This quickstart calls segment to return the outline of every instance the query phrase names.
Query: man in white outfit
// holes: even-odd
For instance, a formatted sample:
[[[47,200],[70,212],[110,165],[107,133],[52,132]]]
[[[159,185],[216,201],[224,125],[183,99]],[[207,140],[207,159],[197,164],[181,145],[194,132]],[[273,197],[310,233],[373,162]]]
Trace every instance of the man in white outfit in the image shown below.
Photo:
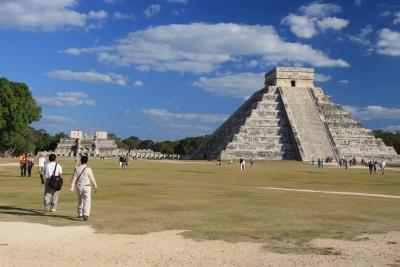
[[[70,191],[73,192],[75,187],[77,192],[78,200],[78,205],[77,209],[78,217],[82,218],[86,221],[89,217],[91,208],[91,186],[93,185],[96,193],[97,187],[96,181],[91,168],[87,166],[88,158],[87,156],[81,156],[81,166],[77,166],[75,169],[71,184]]]
[[[45,166],[44,171],[44,173],[40,175],[41,181],[41,183],[45,185],[44,200],[44,206],[46,211],[48,211],[55,212],[57,207],[59,192],[61,191],[57,191],[53,189],[49,186],[50,179],[52,175],[59,176],[62,180],[62,169],[61,165],[55,162],[56,158],[56,154],[50,154],[49,157],[49,163]],[[46,178],[44,181],[44,177]]]
[[[44,171],[45,167],[46,159],[41,153],[39,156],[38,163],[39,173],[40,175],[44,175]]]

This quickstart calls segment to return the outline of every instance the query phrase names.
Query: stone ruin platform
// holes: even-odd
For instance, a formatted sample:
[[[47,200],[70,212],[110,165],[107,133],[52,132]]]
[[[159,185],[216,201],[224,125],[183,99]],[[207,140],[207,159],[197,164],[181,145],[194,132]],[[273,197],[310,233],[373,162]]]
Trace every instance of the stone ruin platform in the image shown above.
[[[191,159],[215,159],[219,157],[226,160],[237,159],[241,157],[262,160],[297,160],[308,161],[331,157],[333,160],[354,158],[368,160],[373,159],[380,160],[384,159],[389,162],[400,162],[400,157],[392,147],[386,146],[382,140],[374,137],[371,130],[363,128],[362,124],[352,119],[351,115],[343,110],[341,105],[335,104],[330,96],[326,96],[320,87],[314,87],[314,68],[305,68],[278,67],[265,74],[265,87],[255,93],[236,111],[191,155]]]

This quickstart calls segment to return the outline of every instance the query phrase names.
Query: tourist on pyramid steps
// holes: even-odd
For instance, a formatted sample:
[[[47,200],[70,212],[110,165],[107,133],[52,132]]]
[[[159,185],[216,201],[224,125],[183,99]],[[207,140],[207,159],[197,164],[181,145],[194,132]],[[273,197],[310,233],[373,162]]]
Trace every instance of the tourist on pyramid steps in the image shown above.
[[[46,162],[46,158],[41,154],[39,154],[38,164],[39,174],[39,175],[43,176],[44,174],[44,170]]]
[[[95,194],[97,191],[97,184],[91,168],[87,166],[88,158],[87,156],[81,156],[81,166],[75,168],[71,183],[70,192],[73,192],[75,187],[77,192],[78,200],[78,205],[77,209],[78,217],[86,221],[89,218],[91,209],[91,187],[94,186]]]
[[[386,166],[385,160],[382,159],[382,161],[380,163],[381,174],[383,175],[385,170],[385,164]]]
[[[59,177],[63,180],[62,173],[62,168],[60,164],[56,163],[56,155],[54,154],[50,154],[49,157],[49,163],[45,165],[44,173],[45,174],[40,176],[42,184],[46,185],[45,186],[44,199],[44,206],[46,211],[48,211],[55,212],[57,207],[59,194],[60,191],[57,191],[51,188],[49,184],[51,176],[54,174],[54,175]]]
[[[371,160],[368,162],[368,166],[370,174],[371,176],[373,169],[373,164]]]
[[[29,154],[26,160],[27,166],[28,177],[31,177],[32,168],[34,164],[34,158]]]
[[[25,153],[21,153],[19,157],[20,171],[21,177],[26,177],[26,155]]]

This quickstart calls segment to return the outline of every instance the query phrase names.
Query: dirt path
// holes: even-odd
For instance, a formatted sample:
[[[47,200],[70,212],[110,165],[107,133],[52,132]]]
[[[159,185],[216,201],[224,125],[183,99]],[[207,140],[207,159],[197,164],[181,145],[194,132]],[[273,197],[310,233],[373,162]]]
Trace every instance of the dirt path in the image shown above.
[[[261,244],[249,243],[229,243],[221,241],[205,241],[199,242],[184,238],[179,235],[182,231],[169,231],[159,232],[142,235],[120,235],[96,234],[90,226],[54,227],[40,224],[13,222],[0,222],[0,257],[2,266],[44,266],[50,264],[56,266],[197,266],[358,266],[380,266],[400,264],[400,232],[392,232],[385,234],[364,236],[361,241],[349,241],[321,239],[312,241],[313,246],[328,249],[340,255],[309,255],[279,254],[265,251]]]
[[[267,187],[258,187],[256,188],[269,190],[288,191],[296,192],[313,193],[333,194],[338,195],[357,196],[374,197],[383,198],[400,199],[400,196],[396,195],[375,194],[371,193],[350,192],[330,191],[313,190],[305,189],[295,189],[287,188]]]

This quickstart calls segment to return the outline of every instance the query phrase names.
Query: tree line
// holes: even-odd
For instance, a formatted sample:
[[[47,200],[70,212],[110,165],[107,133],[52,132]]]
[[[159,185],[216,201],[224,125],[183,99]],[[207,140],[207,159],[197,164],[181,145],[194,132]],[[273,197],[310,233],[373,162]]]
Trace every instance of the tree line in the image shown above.
[[[170,141],[168,140],[159,142],[155,142],[149,139],[143,140],[135,136],[132,136],[122,140],[113,134],[109,134],[109,138],[113,139],[116,141],[118,148],[121,148],[129,150],[142,149],[150,149],[154,151],[159,152],[166,154],[170,154],[189,155],[205,140],[207,136],[189,137],[180,140],[174,141]]]

